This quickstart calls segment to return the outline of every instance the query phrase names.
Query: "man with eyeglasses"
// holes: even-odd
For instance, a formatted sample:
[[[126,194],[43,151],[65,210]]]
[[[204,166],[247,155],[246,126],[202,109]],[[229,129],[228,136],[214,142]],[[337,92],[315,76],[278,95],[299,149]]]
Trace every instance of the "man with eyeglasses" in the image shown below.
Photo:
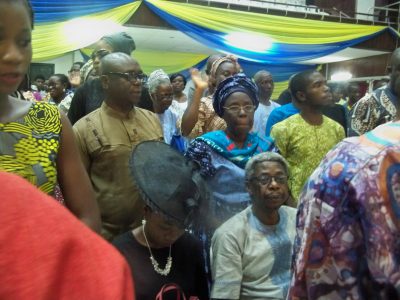
[[[148,140],[163,140],[162,130],[157,116],[152,112],[136,107],[141,95],[143,78],[139,63],[125,53],[112,53],[102,59],[100,65],[101,75],[100,79],[105,95],[104,101],[99,108],[78,121],[74,126],[74,130],[84,164],[91,179],[100,208],[102,220],[102,235],[110,241],[115,235],[120,234],[138,226],[143,216],[143,205],[136,186],[132,182],[128,167],[130,154],[138,143]]]
[[[72,100],[68,113],[68,117],[72,124],[74,124],[81,118],[98,108],[99,108],[104,98],[104,92],[99,78],[100,74],[99,69],[100,60],[107,55],[114,52],[120,52],[129,55],[135,50],[135,43],[131,36],[124,32],[120,32],[102,37],[96,44],[90,60],[81,68],[81,86],[76,91]]]
[[[211,295],[211,299],[286,299],[290,278],[290,264],[295,232],[296,209],[283,205],[289,199],[290,195],[288,186],[289,168],[287,163],[283,157],[276,153],[270,152],[265,152],[255,156],[248,161],[245,168],[246,187],[252,201],[252,205],[234,216],[217,229],[212,239],[211,267],[213,281]]]

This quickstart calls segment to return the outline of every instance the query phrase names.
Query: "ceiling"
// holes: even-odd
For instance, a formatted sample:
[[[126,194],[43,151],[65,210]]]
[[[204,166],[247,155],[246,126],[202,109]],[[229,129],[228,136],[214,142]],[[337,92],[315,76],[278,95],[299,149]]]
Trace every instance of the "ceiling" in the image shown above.
[[[209,54],[214,54],[216,51],[203,45],[180,31],[168,29],[150,27],[124,26],[125,30],[134,38],[137,49],[176,52],[183,52]],[[303,62],[307,64],[321,64],[342,61],[353,59],[378,55],[388,53],[383,51],[368,50],[355,48],[348,48],[330,55]]]

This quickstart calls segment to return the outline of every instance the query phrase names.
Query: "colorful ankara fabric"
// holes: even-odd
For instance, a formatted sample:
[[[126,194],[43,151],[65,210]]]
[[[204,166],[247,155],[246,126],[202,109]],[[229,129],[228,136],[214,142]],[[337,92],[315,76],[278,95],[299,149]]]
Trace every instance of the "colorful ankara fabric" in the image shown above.
[[[265,134],[266,136],[270,136],[272,127],[276,124],[294,115],[299,113],[300,111],[293,103],[289,103],[274,109],[270,114],[266,124]]]
[[[295,224],[296,214],[296,209],[285,206],[279,207],[279,223],[275,225],[264,225],[254,214],[250,206],[227,221],[217,229],[212,239],[211,263],[213,282],[211,295],[212,299],[239,299],[243,300],[266,299],[286,299],[290,280],[290,263],[296,230]]]
[[[258,134],[254,133],[249,133],[246,140],[244,148],[237,148],[233,140],[230,139],[226,132],[220,130],[216,131],[210,132],[199,137],[195,140],[202,141],[205,143],[213,150],[236,165],[243,169],[250,158],[258,154],[263,152],[270,151],[273,147],[273,141],[270,137],[265,137],[261,138]]]
[[[253,103],[255,110],[259,104],[258,93],[258,89],[255,83],[249,78],[244,74],[238,74],[227,78],[220,83],[217,88],[213,96],[213,107],[218,116],[222,117],[224,113],[224,106],[226,102],[230,95],[237,92],[241,92],[247,94],[250,98]]]
[[[382,125],[365,135],[346,139],[330,152],[312,175],[301,195],[297,223],[297,234],[295,242],[293,261],[294,272],[288,299],[400,299],[400,241],[400,122]],[[387,292],[386,296],[380,293]]]
[[[27,114],[15,121],[7,123],[0,123],[0,170],[16,174],[26,179],[47,194],[53,194],[57,179],[57,174],[56,163],[59,147],[62,126],[60,117],[60,113],[55,105],[42,102],[34,102],[30,108]]]
[[[272,127],[271,136],[275,141],[276,146],[281,154],[288,162],[290,166],[291,174],[289,181],[289,187],[296,202],[304,184],[326,154],[330,150],[339,142],[346,137],[343,127],[336,122],[327,117],[323,116],[323,121],[321,125],[314,126],[309,124],[302,118],[300,114],[296,114],[277,124]]]
[[[388,85],[377,89],[373,93],[366,96],[357,102],[353,107],[349,114],[349,136],[354,136],[361,135],[372,130],[378,126],[387,122],[394,120],[397,112],[396,106],[397,98],[393,93]]]

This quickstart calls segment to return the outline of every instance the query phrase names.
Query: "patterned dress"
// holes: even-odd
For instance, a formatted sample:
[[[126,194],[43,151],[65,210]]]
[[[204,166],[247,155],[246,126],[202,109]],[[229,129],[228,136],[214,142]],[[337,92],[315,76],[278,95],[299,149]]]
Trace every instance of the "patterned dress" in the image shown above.
[[[294,272],[288,299],[399,299],[400,295],[400,122],[383,125],[360,137],[346,139],[330,152],[312,175],[301,195],[297,221],[297,235],[295,241],[293,261]]]
[[[60,114],[56,106],[42,102],[35,102],[31,107],[25,116],[15,121],[7,123],[0,123],[0,170],[16,174],[26,179],[47,194],[53,194],[57,179],[56,161],[60,143],[61,125]]]
[[[354,105],[349,114],[349,136],[354,136],[361,135],[375,128],[380,125],[390,121],[393,121],[397,112],[396,106],[397,98],[390,89],[390,86],[385,86],[376,90],[371,94],[364,97]]]

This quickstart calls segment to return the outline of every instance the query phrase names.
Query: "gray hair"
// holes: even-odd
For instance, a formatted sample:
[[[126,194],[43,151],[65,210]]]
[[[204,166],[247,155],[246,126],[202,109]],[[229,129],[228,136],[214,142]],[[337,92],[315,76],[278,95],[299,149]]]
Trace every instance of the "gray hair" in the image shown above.
[[[245,170],[245,177],[246,181],[248,181],[254,176],[256,165],[263,162],[276,162],[280,164],[283,168],[285,172],[288,177],[290,176],[290,172],[288,163],[280,154],[272,152],[264,152],[254,156],[246,163]]]
[[[169,76],[161,69],[160,69],[153,71],[149,76],[147,82],[148,87],[149,91],[150,94],[155,93],[158,87],[163,84],[171,84],[171,82]]]

